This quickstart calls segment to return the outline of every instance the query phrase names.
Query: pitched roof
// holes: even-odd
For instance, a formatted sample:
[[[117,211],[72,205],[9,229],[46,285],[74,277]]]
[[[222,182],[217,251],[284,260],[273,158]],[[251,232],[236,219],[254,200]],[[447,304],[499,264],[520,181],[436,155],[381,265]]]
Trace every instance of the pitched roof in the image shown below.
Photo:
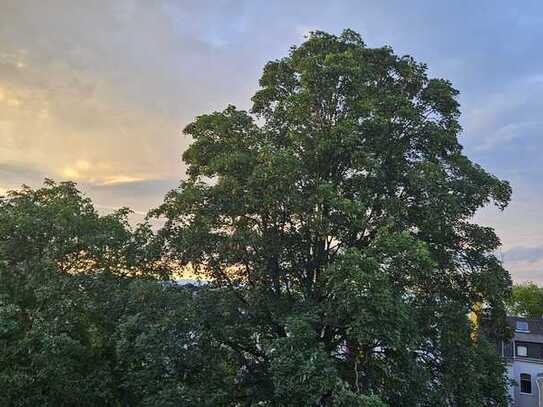
[[[508,325],[512,328],[514,335],[515,340],[543,343],[543,318],[539,319],[529,319],[521,317],[508,317],[507,320]],[[524,332],[516,330],[516,325],[518,321],[526,322],[528,325],[528,331]]]

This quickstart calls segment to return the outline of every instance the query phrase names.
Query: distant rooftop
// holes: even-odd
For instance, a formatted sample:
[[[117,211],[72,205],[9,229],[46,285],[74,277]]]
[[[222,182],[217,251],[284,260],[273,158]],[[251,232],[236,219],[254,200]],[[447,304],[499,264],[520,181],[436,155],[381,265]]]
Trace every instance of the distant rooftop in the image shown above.
[[[543,335],[543,318],[539,319],[528,319],[520,317],[508,317],[507,320],[508,324],[515,332],[535,334],[539,335]]]

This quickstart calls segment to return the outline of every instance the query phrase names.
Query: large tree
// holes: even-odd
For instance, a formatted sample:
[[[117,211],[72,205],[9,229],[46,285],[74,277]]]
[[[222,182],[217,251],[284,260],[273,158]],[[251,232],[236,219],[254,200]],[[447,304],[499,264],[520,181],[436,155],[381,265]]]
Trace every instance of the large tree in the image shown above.
[[[183,131],[194,140],[183,156],[188,166],[188,177],[153,214],[166,218],[161,234],[172,258],[190,265],[212,280],[210,294],[222,293],[213,312],[203,315],[205,330],[236,358],[239,369],[230,405],[300,405],[481,406],[506,405],[504,367],[488,343],[504,334],[505,321],[504,299],[510,290],[510,276],[493,253],[500,243],[493,230],[471,222],[477,209],[491,202],[503,209],[510,199],[511,187],[465,157],[457,138],[460,133],[458,93],[447,80],[428,78],[425,65],[408,56],[398,57],[389,47],[367,48],[358,34],[348,30],[337,36],[315,31],[301,46],[292,47],[288,56],[266,64],[250,113],[229,106],[223,111],[200,116]],[[467,314],[476,308],[487,329],[474,336]]]

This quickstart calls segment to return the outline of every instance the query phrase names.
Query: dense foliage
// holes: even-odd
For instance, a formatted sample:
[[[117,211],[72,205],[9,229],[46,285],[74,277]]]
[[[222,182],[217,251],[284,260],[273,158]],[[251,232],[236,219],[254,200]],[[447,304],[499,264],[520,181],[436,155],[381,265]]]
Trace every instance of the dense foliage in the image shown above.
[[[253,404],[294,405],[366,405],[370,396],[392,406],[444,406],[505,405],[503,368],[487,343],[503,333],[505,324],[504,300],[510,288],[510,277],[493,253],[500,242],[492,230],[469,222],[478,208],[493,201],[502,209],[510,200],[510,185],[489,174],[464,155],[456,137],[460,132],[457,92],[446,80],[427,78],[425,66],[408,57],[397,57],[390,48],[368,49],[357,34],[348,30],[338,37],[318,31],[286,57],[266,64],[251,114],[233,108],[199,117],[184,130],[195,141],[184,154],[189,176],[176,191],[171,192],[156,213],[167,219],[162,231],[171,257],[193,265],[219,285],[235,293],[234,303],[222,309],[226,316],[215,321],[220,326],[244,326],[244,330],[228,330],[232,350],[239,352]],[[471,340],[468,313],[476,307],[488,330],[475,342]]]
[[[543,288],[532,282],[521,284],[516,284],[513,286],[512,293],[509,303],[509,310],[511,315],[525,317],[531,319],[539,319],[543,317]]]
[[[197,315],[198,304],[193,295],[194,287],[178,287],[161,284],[157,279],[163,277],[166,269],[159,246],[154,245],[149,225],[143,224],[132,230],[127,221],[127,210],[123,209],[110,215],[99,216],[88,198],[83,197],[72,182],[58,184],[47,180],[43,188],[36,190],[27,187],[10,193],[0,201],[0,390],[0,405],[4,407],[21,406],[135,406],[222,405],[228,381],[234,373],[227,362],[229,357],[203,335]]]
[[[48,183],[40,190],[25,189],[0,200],[0,389],[0,405],[13,406],[186,406],[506,406],[504,367],[491,343],[505,335],[505,303],[512,281],[493,253],[500,243],[493,230],[470,222],[477,209],[491,202],[504,209],[510,199],[511,187],[466,158],[456,138],[460,132],[457,92],[446,80],[427,78],[425,66],[408,57],[397,57],[390,48],[367,48],[357,33],[346,31],[340,37],[318,32],[284,58],[266,64],[250,114],[230,106],[225,111],[200,116],[184,130],[194,141],[184,155],[189,175],[151,215],[164,220],[156,235],[147,223],[131,229],[124,210],[102,217],[71,183]],[[172,264],[189,265],[209,281],[204,287],[171,287],[156,281],[167,277]],[[484,326],[475,336],[468,314],[474,310]]]

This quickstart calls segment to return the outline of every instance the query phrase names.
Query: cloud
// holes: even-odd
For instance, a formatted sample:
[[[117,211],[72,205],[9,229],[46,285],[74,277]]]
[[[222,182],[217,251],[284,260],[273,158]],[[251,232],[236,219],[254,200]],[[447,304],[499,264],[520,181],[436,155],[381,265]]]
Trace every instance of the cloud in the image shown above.
[[[124,182],[120,180],[116,182],[93,184],[87,184],[86,186],[91,191],[96,193],[101,191],[104,192],[127,196],[135,195],[139,196],[146,195],[155,195],[158,193],[165,193],[176,187],[179,182],[178,179],[172,178],[167,178],[165,179],[159,179],[141,180],[131,179]]]
[[[533,263],[543,259],[543,246],[536,246],[530,247],[518,246],[507,251],[503,254],[505,262],[522,262]]]
[[[500,147],[511,142],[512,141],[521,137],[527,137],[535,133],[540,133],[543,129],[543,121],[526,121],[528,122],[509,123],[502,126],[493,131],[479,143],[473,148],[477,151],[485,151]]]
[[[506,251],[518,247],[534,247],[542,240],[543,168],[539,163],[543,146],[541,113],[543,106],[543,55],[540,51],[543,31],[537,24],[543,11],[541,3],[518,4],[511,2],[496,8],[491,3],[437,2],[428,0],[380,2],[376,0],[331,2],[322,0],[278,1],[214,1],[130,0],[79,2],[68,0],[37,1],[27,0],[1,0],[0,25],[0,188],[12,188],[24,183],[39,186],[43,178],[74,179],[105,210],[127,205],[142,213],[161,202],[164,193],[177,184],[186,169],[179,159],[190,140],[179,133],[196,115],[220,109],[231,103],[247,110],[265,62],[286,55],[291,44],[299,44],[305,32],[316,29],[338,33],[346,27],[360,32],[368,47],[391,45],[399,55],[407,53],[428,64],[431,76],[446,77],[461,91],[463,141],[467,155],[498,176],[513,180],[513,204],[503,213],[487,209],[477,219],[496,228]],[[514,277],[522,276],[539,266],[518,261],[512,269]]]
[[[80,187],[87,192],[100,207],[105,208],[111,208],[128,207],[136,211],[137,214],[147,213],[150,208],[154,208],[161,204],[166,193],[177,186],[180,181],[176,178],[162,178],[164,179],[131,180],[128,182],[114,182],[97,184],[81,183]]]
[[[20,187],[23,184],[34,186],[40,185],[46,176],[46,174],[32,164],[15,162],[4,162],[0,161],[0,188],[4,191],[16,189]]]
[[[505,85],[501,84],[494,90],[480,95],[464,104],[463,113],[463,126],[465,130],[463,139],[470,150],[476,153],[508,148],[515,141],[529,141],[537,143],[541,143],[540,135],[543,131],[543,121],[539,119],[539,113],[543,106],[543,101],[539,96],[543,91],[543,81],[536,80],[534,75],[527,78],[513,78]]]
[[[125,184],[129,184],[142,181],[145,179],[136,177],[125,175],[118,175],[114,176],[109,176],[101,183],[97,185],[103,186],[114,185]]]
[[[520,261],[509,264],[506,263],[506,266],[513,276],[515,281],[520,282],[524,282],[531,281],[543,286],[543,259],[531,262],[524,262]]]

